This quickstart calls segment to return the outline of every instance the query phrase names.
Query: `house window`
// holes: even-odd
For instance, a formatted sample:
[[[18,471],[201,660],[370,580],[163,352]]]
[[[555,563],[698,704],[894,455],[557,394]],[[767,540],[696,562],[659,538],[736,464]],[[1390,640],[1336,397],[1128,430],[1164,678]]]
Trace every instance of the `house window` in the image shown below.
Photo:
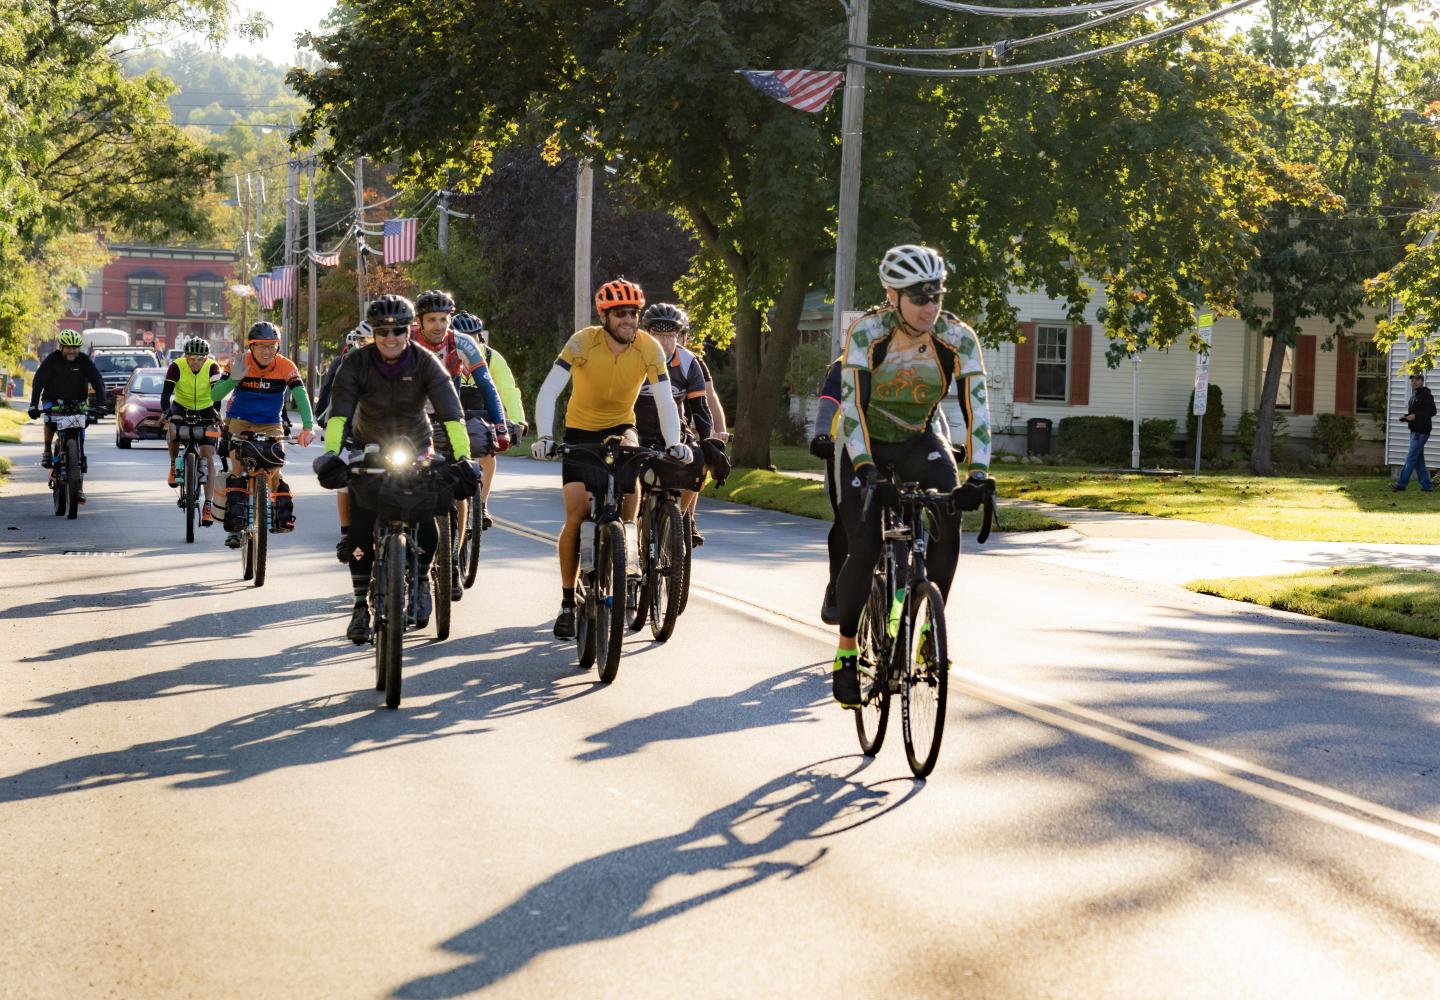
[[[218,281],[200,280],[189,280],[186,286],[186,314],[192,316],[209,316],[218,317],[223,315],[223,283]]]
[[[164,292],[165,280],[160,277],[139,277],[133,276],[128,279],[128,312],[143,312],[164,313]]]
[[[1276,397],[1276,409],[1289,411],[1293,404],[1294,367],[1295,349],[1293,345],[1289,345],[1285,349],[1281,370],[1281,375]]]
[[[1070,335],[1070,328],[1066,326],[1050,326],[1038,325],[1036,329],[1035,374],[1035,385],[1034,398],[1038,401],[1066,401],[1068,397],[1068,378]]]
[[[1357,414],[1383,413],[1387,405],[1387,358],[1373,341],[1358,339],[1352,342],[1356,349],[1356,374],[1355,407]]]

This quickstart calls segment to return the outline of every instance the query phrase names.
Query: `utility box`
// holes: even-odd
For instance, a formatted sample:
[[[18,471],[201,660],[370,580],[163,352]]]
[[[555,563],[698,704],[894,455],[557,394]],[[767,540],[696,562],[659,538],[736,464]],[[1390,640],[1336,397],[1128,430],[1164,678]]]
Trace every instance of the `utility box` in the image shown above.
[[[1051,453],[1053,421],[1049,418],[1029,418],[1027,422],[1027,455],[1047,455]]]

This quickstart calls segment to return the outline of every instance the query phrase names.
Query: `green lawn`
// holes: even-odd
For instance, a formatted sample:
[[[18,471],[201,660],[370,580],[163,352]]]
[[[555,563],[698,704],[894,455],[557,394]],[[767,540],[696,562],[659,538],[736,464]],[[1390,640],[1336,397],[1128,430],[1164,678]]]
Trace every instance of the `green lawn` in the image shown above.
[[[0,406],[0,442],[7,443],[18,443],[20,439],[20,429],[29,419],[26,411],[6,406]]]
[[[1420,493],[1415,484],[1404,494],[1391,493],[1389,480],[1383,476],[1359,477],[1280,476],[1267,478],[1231,473],[1210,473],[1169,477],[1100,473],[1090,469],[999,465],[992,470],[1002,495],[1070,506],[1194,520],[1236,527],[1277,539],[1325,541],[1440,544],[1440,493]]]
[[[1398,570],[1374,565],[1314,570],[1288,575],[1197,580],[1186,585],[1194,591],[1340,622],[1435,639],[1440,638],[1440,574],[1417,570]]]
[[[768,470],[736,469],[722,488],[710,483],[704,491],[705,495],[734,502],[828,521],[833,519],[822,481],[786,475]],[[1001,506],[999,531],[1020,532],[1053,530],[1065,527],[1064,523],[1031,511]],[[979,529],[979,514],[966,514],[965,530],[973,532]]]

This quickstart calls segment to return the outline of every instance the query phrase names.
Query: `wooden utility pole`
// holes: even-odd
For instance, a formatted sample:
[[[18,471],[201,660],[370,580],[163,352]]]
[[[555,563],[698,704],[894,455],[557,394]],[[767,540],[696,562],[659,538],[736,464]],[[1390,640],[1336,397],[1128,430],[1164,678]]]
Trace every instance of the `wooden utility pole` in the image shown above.
[[[249,204],[242,194],[240,177],[236,175],[236,198],[242,209],[243,236],[240,249],[241,253],[242,281],[247,288],[251,288],[250,273],[250,237]],[[240,324],[235,339],[243,350],[249,325],[248,312],[248,303],[249,293],[240,297]],[[246,180],[248,190],[249,178],[247,173]]]
[[[357,298],[358,321],[364,319],[366,306],[366,287],[364,233],[364,217],[363,156],[358,156],[355,163],[355,177],[354,181],[356,222]]]
[[[307,201],[308,247],[309,255],[307,259],[308,287],[308,341],[307,392],[314,400],[317,389],[316,376],[318,353],[317,310],[317,268],[314,258],[316,251],[315,192],[315,160],[312,155],[307,161]]]
[[[299,160],[292,158],[287,164],[284,261],[286,267],[293,268],[296,263],[296,253],[298,220]],[[298,325],[298,280],[285,299],[282,311],[282,338],[289,351],[287,355],[293,359],[297,356],[299,344],[296,332]],[[293,270],[286,273],[294,275]]]
[[[854,290],[861,168],[865,68],[852,61],[847,65],[842,114],[842,154],[838,211],[833,320],[832,325],[832,353],[840,351],[845,331],[843,324],[845,313],[851,310]],[[868,44],[868,0],[848,0],[849,42],[851,46]]]
[[[577,181],[576,236],[574,266],[574,322],[576,331],[589,325],[592,314],[591,291],[591,239],[593,208],[593,169],[590,159],[580,160]]]
[[[439,197],[438,234],[438,249],[443,253],[448,252],[449,232],[449,192],[441,189]]]

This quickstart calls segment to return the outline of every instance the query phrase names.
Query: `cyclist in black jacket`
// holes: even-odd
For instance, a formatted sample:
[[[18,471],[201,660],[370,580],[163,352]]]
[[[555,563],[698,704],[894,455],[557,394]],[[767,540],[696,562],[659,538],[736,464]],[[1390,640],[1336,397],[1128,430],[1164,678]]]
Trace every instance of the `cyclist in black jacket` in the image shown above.
[[[89,390],[94,389],[97,400],[91,411],[98,416],[105,412],[106,391],[102,377],[90,357],[81,351],[82,337],[78,331],[62,330],[59,335],[59,348],[46,357],[39,367],[33,379],[29,416],[34,420],[41,416],[41,402],[56,404],[70,402],[85,403]],[[47,421],[44,426],[44,451],[41,465],[48,469],[52,466],[51,452],[54,433],[54,426]]]

